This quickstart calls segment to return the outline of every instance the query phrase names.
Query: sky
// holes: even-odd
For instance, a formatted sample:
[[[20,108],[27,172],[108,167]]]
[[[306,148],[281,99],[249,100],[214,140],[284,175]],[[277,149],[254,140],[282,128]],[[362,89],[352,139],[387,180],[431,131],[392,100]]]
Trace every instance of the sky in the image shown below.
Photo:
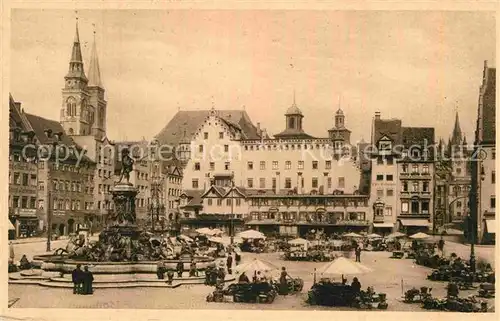
[[[285,128],[285,110],[292,104],[295,90],[296,102],[304,114],[303,129],[312,136],[325,137],[334,123],[334,114],[340,105],[346,116],[346,127],[352,131],[352,142],[362,139],[369,141],[371,124],[374,113],[380,111],[383,118],[401,118],[404,126],[435,127],[437,137],[449,138],[457,110],[462,129],[470,143],[474,133],[479,89],[485,59],[495,67],[495,14],[491,12],[339,11],[319,11],[143,10],[95,10],[83,11],[18,9],[12,11],[11,40],[11,93],[27,112],[58,120],[62,101],[61,91],[68,68],[77,16],[85,66],[88,70],[94,30],[102,78],[108,103],[107,127],[110,140],[152,139],[169,121],[178,110],[223,109],[245,109],[254,123],[259,123],[270,134],[276,134]]]

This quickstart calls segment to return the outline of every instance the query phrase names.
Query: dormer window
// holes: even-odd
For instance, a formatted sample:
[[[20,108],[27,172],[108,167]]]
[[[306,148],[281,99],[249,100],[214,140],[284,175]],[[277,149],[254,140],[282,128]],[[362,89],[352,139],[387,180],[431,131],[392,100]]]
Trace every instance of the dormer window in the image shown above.
[[[392,149],[392,145],[391,141],[384,140],[379,142],[379,150],[382,151],[390,151]]]

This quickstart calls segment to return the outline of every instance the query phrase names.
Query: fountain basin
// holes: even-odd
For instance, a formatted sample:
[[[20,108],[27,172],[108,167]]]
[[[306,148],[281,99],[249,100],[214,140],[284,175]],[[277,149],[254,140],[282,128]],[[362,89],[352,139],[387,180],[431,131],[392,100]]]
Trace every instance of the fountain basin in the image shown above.
[[[84,265],[88,265],[93,274],[120,274],[143,273],[157,273],[158,261],[147,261],[125,262],[98,262],[73,259],[64,256],[48,255],[40,255],[34,257],[33,260],[37,262],[43,271],[70,273],[75,269],[78,264]],[[170,269],[176,269],[179,262],[182,262],[184,266],[184,270],[188,271],[191,263],[191,258],[181,258],[179,259],[161,260],[164,264],[165,268]],[[202,271],[206,269],[210,264],[215,264],[215,259],[210,257],[200,257],[195,256],[194,260],[197,270]]]

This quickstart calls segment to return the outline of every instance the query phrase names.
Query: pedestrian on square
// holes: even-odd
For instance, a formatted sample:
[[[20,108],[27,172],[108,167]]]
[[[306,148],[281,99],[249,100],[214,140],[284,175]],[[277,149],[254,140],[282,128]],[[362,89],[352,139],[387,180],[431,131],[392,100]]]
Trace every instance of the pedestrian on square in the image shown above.
[[[356,260],[354,261],[359,262],[360,262],[361,250],[360,246],[359,248],[358,246],[355,250],[355,254]]]
[[[354,277],[352,282],[351,285],[351,286],[355,293],[359,293],[361,290],[361,284],[358,279],[357,277]]]
[[[184,265],[182,261],[179,261],[177,264],[177,269],[176,267],[177,273],[179,278],[182,278],[182,275],[184,271]]]
[[[83,294],[86,295],[90,294],[91,296],[93,293],[93,282],[94,278],[92,272],[90,272],[88,266],[86,266],[84,267],[83,276]]]
[[[241,261],[241,256],[239,252],[235,251],[235,262],[237,266]]]
[[[72,271],[72,281],[74,286],[73,289],[73,294],[81,294],[82,292],[82,284],[83,272],[81,269],[81,264],[77,264],[76,268]]]
[[[227,258],[227,266],[228,274],[232,274],[232,265],[233,261],[232,254],[229,254]]]
[[[158,279],[164,279],[165,270],[165,266],[163,261],[159,261],[157,267],[157,275]]]
[[[198,274],[196,266],[196,262],[192,258],[190,265],[190,269],[189,276],[192,277],[198,276]]]

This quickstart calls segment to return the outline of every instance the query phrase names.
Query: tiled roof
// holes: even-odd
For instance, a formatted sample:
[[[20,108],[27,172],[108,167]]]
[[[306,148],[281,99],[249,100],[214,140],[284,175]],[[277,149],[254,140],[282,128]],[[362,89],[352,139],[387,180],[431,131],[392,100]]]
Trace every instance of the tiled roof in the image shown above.
[[[431,147],[433,147],[435,143],[435,137],[434,128],[426,127],[402,127],[402,140],[403,146],[411,152],[411,150],[416,148],[421,151],[426,147],[427,153],[427,159],[422,158],[421,161],[434,160],[434,154],[435,149]],[[421,154],[423,158],[425,154]]]
[[[309,139],[314,137],[306,133],[301,129],[287,129],[273,136],[276,138],[283,139],[292,138],[290,139],[302,138]]]
[[[210,110],[193,110],[189,111],[178,111],[166,126],[157,134],[156,139],[162,144],[166,144],[177,145],[183,137],[185,129],[187,137],[192,137],[210,114]],[[245,111],[241,110],[219,110],[217,112],[219,117],[229,124],[232,124],[239,127],[242,131],[246,139],[260,139],[258,131]]]
[[[34,132],[37,139],[42,145],[51,144],[55,141],[53,140],[55,139],[47,137],[45,130],[48,129],[52,130],[53,133],[62,133],[60,144],[67,146],[74,146],[81,151],[82,147],[76,144],[70,136],[64,134],[64,130],[60,123],[56,121],[47,119],[42,117],[26,113],[26,116]],[[81,159],[86,162],[93,163],[86,155]]]
[[[394,144],[401,144],[401,128],[402,122],[398,119],[391,119],[387,120],[379,119],[375,119],[374,124],[374,135],[373,139],[374,139],[373,143],[377,143],[380,139],[386,136],[392,140]]]
[[[496,140],[496,124],[495,120],[496,114],[496,68],[491,68],[485,67],[483,83],[481,88],[482,96],[482,109],[478,111],[479,124],[482,124],[476,134],[479,143],[494,143]]]

